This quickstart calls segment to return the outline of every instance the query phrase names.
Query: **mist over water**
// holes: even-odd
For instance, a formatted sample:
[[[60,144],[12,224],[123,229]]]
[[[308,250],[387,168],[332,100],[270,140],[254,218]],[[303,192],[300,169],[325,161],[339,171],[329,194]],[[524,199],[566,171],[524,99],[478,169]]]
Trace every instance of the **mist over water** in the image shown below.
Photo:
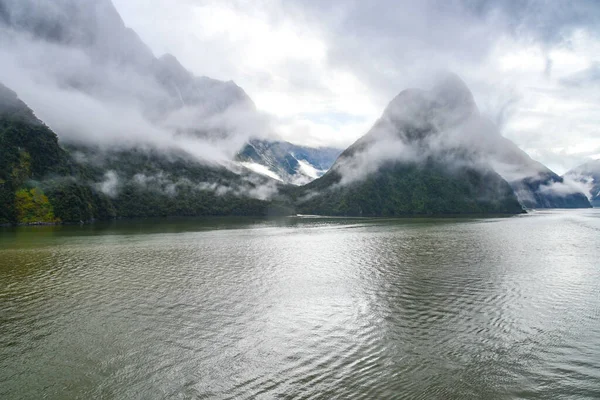
[[[129,398],[504,398],[598,398],[600,394],[600,271],[598,267],[600,215],[597,210],[544,212],[504,219],[442,220],[296,219],[274,220],[163,220],[77,227],[18,228],[0,232],[0,397],[4,399]]]

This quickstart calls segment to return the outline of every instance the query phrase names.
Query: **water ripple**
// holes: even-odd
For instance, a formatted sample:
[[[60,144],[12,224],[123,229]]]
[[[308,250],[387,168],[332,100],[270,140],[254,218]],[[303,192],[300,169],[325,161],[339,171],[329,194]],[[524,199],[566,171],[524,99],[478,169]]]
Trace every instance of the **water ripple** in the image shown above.
[[[600,396],[600,271],[597,265],[600,241],[589,232],[600,228],[600,217],[588,213],[543,213],[524,218],[460,221],[309,220],[282,226],[252,224],[245,228],[172,232],[165,234],[120,234],[117,228],[109,234],[52,236],[34,246],[14,244],[0,250],[0,397],[10,399],[65,398],[283,399],[380,398],[596,398]]]

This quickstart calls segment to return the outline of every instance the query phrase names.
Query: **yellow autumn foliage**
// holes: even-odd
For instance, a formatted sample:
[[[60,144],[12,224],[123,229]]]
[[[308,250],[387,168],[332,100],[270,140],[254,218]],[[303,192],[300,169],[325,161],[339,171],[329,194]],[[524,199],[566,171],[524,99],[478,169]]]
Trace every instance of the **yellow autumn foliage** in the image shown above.
[[[16,192],[15,197],[15,206],[18,222],[26,224],[37,223],[54,223],[59,221],[54,215],[53,209],[48,199],[40,189],[33,188],[31,189],[22,189]]]

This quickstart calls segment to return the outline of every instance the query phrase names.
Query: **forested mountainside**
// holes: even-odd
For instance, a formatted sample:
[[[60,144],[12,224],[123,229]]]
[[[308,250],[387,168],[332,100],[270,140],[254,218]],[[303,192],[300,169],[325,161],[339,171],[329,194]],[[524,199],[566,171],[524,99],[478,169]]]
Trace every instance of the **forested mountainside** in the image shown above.
[[[388,106],[373,128],[342,154],[328,173],[297,191],[298,210],[303,213],[384,216],[413,214],[520,213],[525,208],[576,207],[591,207],[586,197],[580,192],[566,193],[553,187],[564,183],[562,178],[528,156],[513,143],[501,136],[492,124],[480,116],[472,95],[464,83],[457,76],[449,75],[430,91],[408,89],[399,94]]]
[[[135,217],[177,215],[266,215],[275,211],[268,198],[277,191],[277,181],[246,171],[233,171],[223,166],[202,164],[185,154],[164,154],[152,149],[101,151],[95,148],[78,146],[62,148],[55,133],[40,121],[15,93],[0,85],[0,224],[75,222],[122,217]]]
[[[97,209],[104,204],[104,196],[78,184],[75,168],[68,155],[59,145],[56,135],[36,117],[26,105],[18,99],[16,94],[0,84],[0,223],[31,223],[36,222],[50,223],[71,220],[89,219],[95,215],[99,216],[108,211]],[[47,186],[47,179],[55,183]]]
[[[23,90],[35,113],[10,90],[2,87],[2,111],[0,115],[0,200],[2,204],[0,223],[75,222],[109,218],[166,215],[261,215],[299,212],[341,215],[376,215],[519,213],[524,208],[591,207],[587,197],[501,135],[495,126],[481,116],[469,89],[457,76],[450,76],[431,90],[408,89],[396,96],[370,131],[342,153],[334,148],[312,149],[284,142],[261,139],[266,125],[249,96],[233,82],[193,75],[170,53],[157,58],[133,30],[126,26],[110,0],[38,2],[34,0],[0,0],[0,48],[19,79],[11,81]]]

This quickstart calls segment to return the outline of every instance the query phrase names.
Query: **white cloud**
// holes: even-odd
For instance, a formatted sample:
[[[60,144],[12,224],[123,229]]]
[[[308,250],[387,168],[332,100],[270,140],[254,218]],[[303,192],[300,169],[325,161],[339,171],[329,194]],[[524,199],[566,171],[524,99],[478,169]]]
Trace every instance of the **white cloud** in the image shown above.
[[[114,197],[117,195],[118,189],[119,180],[117,175],[115,171],[110,170],[105,173],[104,177],[104,181],[103,181],[98,184],[98,188],[104,193],[110,197]]]
[[[174,2],[163,0],[154,0],[152,8],[144,1],[126,1],[116,0],[115,4],[125,19],[158,54],[165,52],[173,53],[183,64],[197,74],[224,80],[232,79],[247,91],[259,110],[271,115],[280,124],[274,128],[282,138],[299,144],[347,146],[366,131],[378,116],[384,103],[373,101],[371,93],[362,81],[347,68],[332,68],[328,59],[329,50],[324,35],[316,25],[307,23],[300,10],[293,14],[279,1],[262,1],[251,5],[240,2]],[[353,123],[334,126],[306,118],[310,114],[345,114],[353,117]],[[359,130],[354,126],[357,120],[361,121]]]
[[[256,112],[243,103],[215,112],[203,108],[203,104],[175,109],[161,108],[161,113],[154,112],[158,104],[166,98],[164,90],[153,77],[110,59],[99,62],[95,55],[75,46],[70,47],[33,39],[26,34],[0,29],[0,81],[9,86],[35,112],[36,116],[53,129],[63,141],[98,145],[102,147],[149,147],[189,153],[202,162],[220,164],[230,160],[249,139],[270,129],[268,118]],[[218,104],[218,92],[214,90],[210,102]],[[77,85],[85,86],[85,90],[76,90]]]
[[[542,193],[548,193],[556,195],[562,196],[579,193],[584,193],[590,200],[593,196],[591,192],[593,185],[591,182],[579,181],[569,178],[565,178],[564,182],[554,182],[548,185],[539,186]]]
[[[447,68],[458,73],[472,88],[482,112],[501,124],[502,133],[531,154],[561,173],[599,152],[598,133],[600,104],[598,83],[576,87],[565,85],[565,80],[600,61],[600,42],[595,34],[593,22],[599,8],[592,2],[582,2],[562,7],[559,12],[552,4],[532,0],[526,10],[509,5],[481,2],[478,8],[460,0],[440,3],[434,1],[412,2],[331,2],[264,0],[256,2],[228,1],[114,0],[127,24],[134,28],[156,53],[171,52],[196,73],[222,79],[233,79],[248,92],[260,109],[274,115],[279,124],[276,128],[284,138],[298,143],[347,145],[363,134],[379,115],[389,100],[406,87],[426,87],[427,76],[436,69]],[[322,121],[322,113],[354,116],[342,122]],[[555,149],[562,149],[570,155],[560,162],[562,152]]]

